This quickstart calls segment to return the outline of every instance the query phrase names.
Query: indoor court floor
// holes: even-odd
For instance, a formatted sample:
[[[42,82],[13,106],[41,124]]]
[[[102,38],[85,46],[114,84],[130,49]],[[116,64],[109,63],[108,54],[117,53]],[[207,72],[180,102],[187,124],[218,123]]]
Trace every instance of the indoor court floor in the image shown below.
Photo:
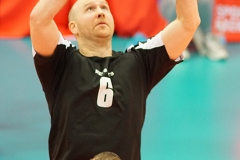
[[[142,134],[142,160],[240,160],[240,44],[228,44],[229,58],[225,61],[212,61],[207,58],[195,53],[187,60],[177,66],[153,89],[148,98],[147,103],[147,110],[145,122]],[[7,40],[0,40],[0,148],[0,160],[48,160],[48,136],[50,124],[50,119],[46,101],[34,67],[31,51],[30,39],[28,37],[23,39]],[[113,49],[118,50],[124,50],[130,39],[124,38],[114,37],[113,42]]]

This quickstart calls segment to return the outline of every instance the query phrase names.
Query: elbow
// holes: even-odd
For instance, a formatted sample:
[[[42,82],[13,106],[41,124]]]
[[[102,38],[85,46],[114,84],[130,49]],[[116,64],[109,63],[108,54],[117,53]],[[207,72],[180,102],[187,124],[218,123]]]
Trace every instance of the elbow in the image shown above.
[[[40,22],[40,18],[36,11],[35,10],[31,10],[33,11],[30,13],[30,25],[33,26],[37,26]]]
[[[199,15],[197,18],[192,21],[189,29],[195,31],[199,26],[201,22],[201,19]]]
[[[33,9],[31,13],[30,14],[30,26],[39,27],[43,26],[47,24],[52,21],[51,17],[48,17],[50,16],[44,13],[40,13],[42,12],[37,11],[37,9]]]
[[[194,33],[199,26],[201,22],[200,16],[199,16],[195,17],[196,18],[189,20],[191,19],[186,20],[180,19],[181,23],[184,29],[185,27],[185,31],[186,30],[191,32],[192,30]]]
[[[33,10],[30,14],[30,24],[34,24],[33,23],[36,18],[35,13],[34,15],[34,11]]]
[[[196,22],[196,28],[198,28],[198,27],[201,23],[201,19],[199,15],[198,18],[197,17],[195,24]]]

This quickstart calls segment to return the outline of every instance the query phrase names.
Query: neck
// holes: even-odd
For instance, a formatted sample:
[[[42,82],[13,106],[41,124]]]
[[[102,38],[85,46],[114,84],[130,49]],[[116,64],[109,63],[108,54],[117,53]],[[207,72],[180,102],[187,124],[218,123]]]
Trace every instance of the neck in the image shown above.
[[[99,57],[105,57],[112,56],[112,39],[99,38],[93,41],[93,40],[86,39],[82,40],[78,39],[78,44],[80,53],[85,56],[88,57],[98,56]]]

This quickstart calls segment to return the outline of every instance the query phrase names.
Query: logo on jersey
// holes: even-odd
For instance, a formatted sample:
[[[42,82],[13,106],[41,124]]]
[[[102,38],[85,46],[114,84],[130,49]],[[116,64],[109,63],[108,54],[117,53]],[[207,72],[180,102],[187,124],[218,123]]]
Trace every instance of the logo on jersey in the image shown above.
[[[105,78],[106,76],[110,77],[114,76],[114,73],[112,72],[107,72],[109,71],[105,68],[102,72],[97,69],[95,69],[95,73],[102,77],[104,76]]]

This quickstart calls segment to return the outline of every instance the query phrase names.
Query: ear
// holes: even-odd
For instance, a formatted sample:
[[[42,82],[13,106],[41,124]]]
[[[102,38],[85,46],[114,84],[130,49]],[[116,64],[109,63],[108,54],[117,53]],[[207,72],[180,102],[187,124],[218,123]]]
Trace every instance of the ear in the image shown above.
[[[75,35],[79,34],[78,33],[78,28],[76,23],[74,22],[76,21],[70,21],[68,25],[70,31]]]

